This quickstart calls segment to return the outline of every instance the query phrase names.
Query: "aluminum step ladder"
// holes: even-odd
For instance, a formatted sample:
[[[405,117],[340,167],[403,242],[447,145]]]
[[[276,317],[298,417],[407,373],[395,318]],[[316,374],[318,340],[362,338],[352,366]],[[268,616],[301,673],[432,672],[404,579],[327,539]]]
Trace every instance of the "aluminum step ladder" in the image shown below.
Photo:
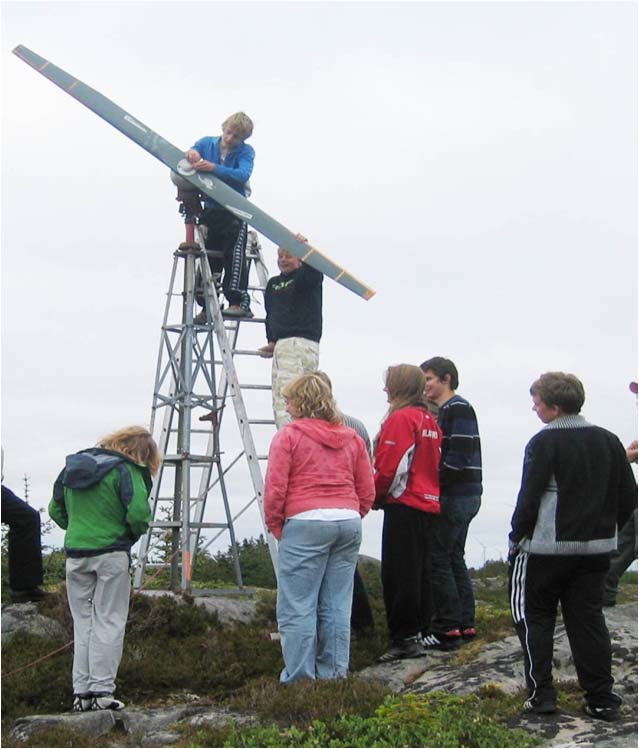
[[[153,516],[148,532],[141,540],[134,576],[134,587],[140,588],[151,569],[170,566],[170,589],[185,592],[191,591],[192,572],[197,553],[206,549],[222,535],[228,533],[238,588],[243,588],[234,524],[251,506],[257,505],[273,565],[276,571],[277,543],[265,527],[263,504],[264,481],[262,469],[274,431],[270,393],[272,384],[255,383],[255,357],[260,357],[257,347],[239,348],[240,334],[246,328],[254,328],[252,337],[261,336],[264,317],[224,319],[219,298],[219,280],[213,277],[207,257],[218,254],[205,249],[201,228],[195,225],[191,242],[182,243],[175,254],[163,320],[154,388],[151,427],[162,457],[162,463],[154,481],[150,497]],[[247,236],[247,261],[249,265],[249,290],[255,303],[262,302],[268,274],[256,233],[251,230]],[[198,289],[203,296],[207,322],[199,323],[194,320],[197,309],[195,299]],[[247,399],[252,410],[261,407],[262,414],[253,418],[248,417]],[[262,451],[257,451],[253,430],[260,430]],[[235,419],[224,414],[232,403]],[[255,395],[261,395],[261,403],[255,404]]]

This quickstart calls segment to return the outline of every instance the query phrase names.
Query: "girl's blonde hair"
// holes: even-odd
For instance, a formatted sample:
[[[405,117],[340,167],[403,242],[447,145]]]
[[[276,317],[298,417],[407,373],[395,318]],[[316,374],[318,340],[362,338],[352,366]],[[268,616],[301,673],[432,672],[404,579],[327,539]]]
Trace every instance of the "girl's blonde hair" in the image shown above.
[[[419,367],[407,363],[388,367],[385,374],[385,385],[389,398],[389,406],[388,415],[402,408],[410,406],[421,406],[427,408],[426,398],[424,392],[425,385],[424,374]]]
[[[330,388],[320,376],[314,373],[301,376],[283,388],[283,395],[286,400],[293,402],[300,414],[301,418],[321,419],[334,424],[342,423],[342,417],[338,410]]]
[[[242,140],[245,140],[252,135],[254,125],[252,120],[243,112],[238,112],[229,116],[222,124],[222,130],[226,127],[232,128],[237,134],[241,136]]]
[[[137,463],[147,466],[151,474],[156,474],[161,462],[159,450],[150,432],[142,426],[130,426],[118,430],[104,437],[97,443],[97,447],[122,453]]]

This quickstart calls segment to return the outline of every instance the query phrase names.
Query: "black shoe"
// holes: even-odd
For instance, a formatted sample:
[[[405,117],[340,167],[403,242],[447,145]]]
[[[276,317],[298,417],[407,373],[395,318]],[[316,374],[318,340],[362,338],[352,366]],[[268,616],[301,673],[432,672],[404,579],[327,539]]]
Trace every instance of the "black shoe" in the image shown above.
[[[551,714],[556,712],[556,701],[547,699],[545,701],[535,697],[531,697],[523,703],[523,708],[525,712],[536,714]]]
[[[12,590],[10,596],[12,601],[15,603],[36,602],[41,601],[50,595],[50,593],[45,591],[38,587],[33,589],[23,590]]]
[[[619,709],[617,706],[611,707],[598,707],[586,703],[584,706],[584,712],[589,716],[593,718],[603,720],[608,722],[612,722],[618,719],[619,715]]]
[[[421,657],[425,657],[426,653],[419,637],[411,637],[393,645],[388,651],[378,658],[378,663],[387,663],[399,660]]]
[[[444,651],[450,651],[456,649],[461,645],[462,639],[461,630],[455,629],[445,633],[431,633],[422,637],[422,642],[425,649],[430,650],[434,649]]]
[[[205,309],[202,309],[193,319],[193,323],[196,325],[207,325],[208,323]]]

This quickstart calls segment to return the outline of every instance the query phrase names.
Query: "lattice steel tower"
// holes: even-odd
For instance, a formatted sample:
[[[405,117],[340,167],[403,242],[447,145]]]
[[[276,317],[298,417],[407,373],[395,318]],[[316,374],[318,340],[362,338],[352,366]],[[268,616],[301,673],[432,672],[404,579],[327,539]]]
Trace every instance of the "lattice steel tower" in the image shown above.
[[[151,428],[163,459],[150,496],[154,517],[147,534],[141,539],[133,586],[140,587],[148,570],[170,562],[170,589],[190,592],[195,556],[226,532],[233,554],[237,587],[243,588],[234,523],[248,509],[257,504],[275,569],[277,543],[264,527],[262,461],[266,461],[268,445],[275,430],[271,407],[270,384],[251,383],[257,369],[262,370],[264,380],[270,368],[265,361],[256,367],[257,345],[244,349],[238,348],[240,333],[250,332],[264,344],[263,317],[224,319],[219,300],[219,281],[211,272],[207,256],[216,254],[205,249],[201,230],[186,199],[179,210],[186,215],[187,239],[175,252],[163,321],[153,397]],[[247,261],[250,265],[251,291],[254,305],[261,302],[268,275],[255,231],[248,231]],[[193,320],[199,308],[195,303],[196,287],[203,292],[207,322],[201,324]],[[247,408],[257,417],[249,419]]]

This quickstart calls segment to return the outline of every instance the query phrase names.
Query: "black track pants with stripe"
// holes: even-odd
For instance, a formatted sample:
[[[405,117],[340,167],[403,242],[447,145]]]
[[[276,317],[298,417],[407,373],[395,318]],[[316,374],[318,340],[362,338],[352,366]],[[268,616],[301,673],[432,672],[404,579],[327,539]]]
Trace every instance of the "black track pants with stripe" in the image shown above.
[[[611,656],[610,638],[602,611],[602,589],[609,563],[609,554],[580,556],[538,555],[519,552],[510,569],[510,601],[512,617],[523,649],[526,683],[530,696],[542,701],[554,701],[556,697],[552,676],[553,640],[559,602],[579,682],[590,705],[600,707],[618,706],[620,700],[612,693]]]

